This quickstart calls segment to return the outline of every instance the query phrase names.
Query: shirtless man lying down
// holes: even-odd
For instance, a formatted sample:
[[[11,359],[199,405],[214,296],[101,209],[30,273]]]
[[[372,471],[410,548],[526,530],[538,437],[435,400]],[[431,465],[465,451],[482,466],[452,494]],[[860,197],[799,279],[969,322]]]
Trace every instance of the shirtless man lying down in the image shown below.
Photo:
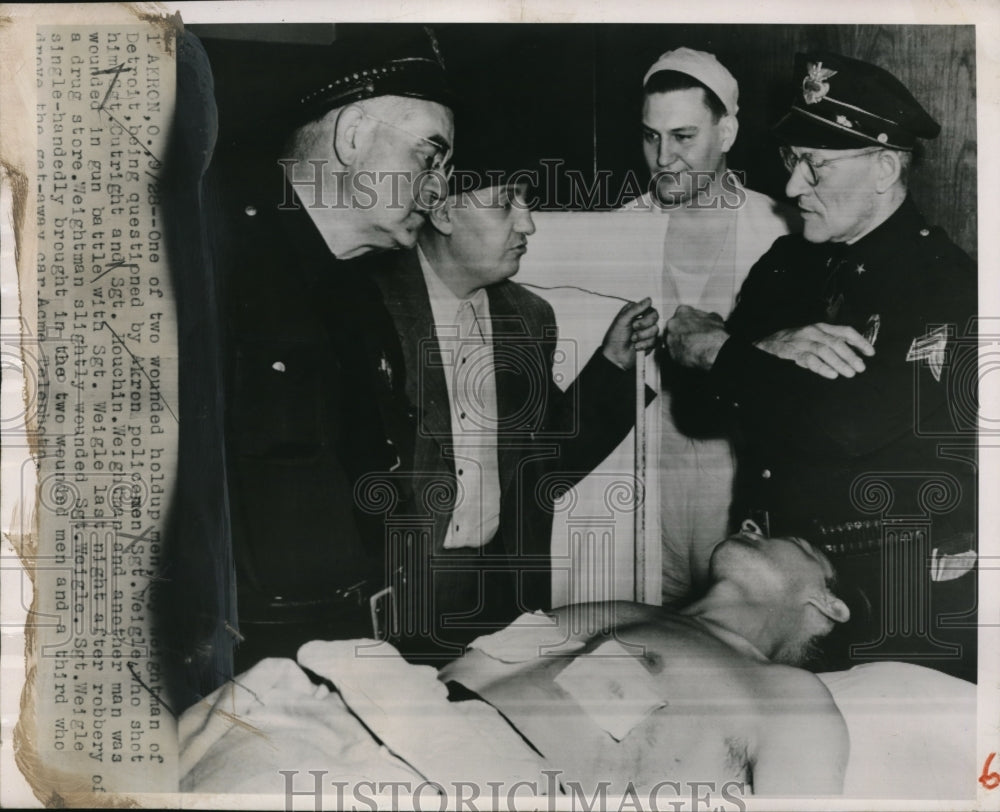
[[[797,667],[808,654],[810,643],[850,617],[848,608],[831,590],[834,572],[825,556],[803,540],[764,537],[748,529],[721,542],[712,554],[710,590],[699,600],[677,611],[626,602],[569,606],[551,613],[555,623],[538,614],[522,620],[552,624],[546,629],[523,632],[545,642],[520,658],[484,643],[490,655],[476,648],[440,671],[440,680],[462,684],[496,707],[567,781],[593,792],[602,781],[610,782],[610,792],[625,792],[629,782],[639,792],[665,782],[745,782],[745,790],[762,796],[840,794],[849,747],[845,723],[825,686],[816,676]]]

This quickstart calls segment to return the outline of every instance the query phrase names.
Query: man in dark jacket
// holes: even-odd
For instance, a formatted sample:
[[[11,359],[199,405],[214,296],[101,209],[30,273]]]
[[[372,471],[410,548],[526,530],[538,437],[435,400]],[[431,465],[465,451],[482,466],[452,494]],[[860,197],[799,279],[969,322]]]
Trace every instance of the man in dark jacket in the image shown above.
[[[417,189],[423,182],[429,195],[448,163],[453,138],[452,97],[437,51],[427,39],[419,42],[336,42],[325,48],[271,46],[268,72],[244,56],[238,65],[253,65],[261,84],[271,82],[284,101],[274,117],[238,134],[224,126],[215,169],[222,218],[215,231],[226,337],[225,380],[227,473],[239,613],[226,619],[239,637],[235,671],[240,672],[264,656],[294,656],[300,644],[316,638],[371,637],[381,605],[379,596],[392,583],[383,528],[386,516],[358,487],[371,474],[392,476],[410,467],[415,423],[404,389],[404,367],[396,333],[368,271],[354,259],[374,251],[413,246],[424,219]],[[283,125],[284,138],[267,142],[276,121]]]
[[[907,191],[916,139],[935,137],[941,128],[899,81],[878,67],[831,53],[800,55],[795,66],[801,89],[791,110],[776,127],[790,176],[786,192],[797,200],[804,219],[804,234],[779,239],[752,269],[729,321],[683,307],[667,325],[671,355],[682,363],[708,370],[708,384],[719,398],[731,403],[745,431],[736,497],[741,512],[776,535],[802,535],[824,548],[836,564],[847,597],[856,599],[851,623],[826,641],[824,668],[842,667],[875,659],[910,660],[975,680],[975,532],[976,528],[975,431],[976,346],[968,332],[976,312],[976,272],[972,262],[942,231],[927,225]]]
[[[471,135],[459,151],[451,194],[431,210],[415,251],[400,253],[377,277],[400,336],[406,363],[407,391],[418,412],[413,482],[417,512],[406,531],[410,589],[399,619],[404,628],[402,648],[412,657],[442,658],[460,655],[464,644],[507,623],[525,611],[550,605],[552,511],[554,499],[596,466],[619,444],[635,421],[633,374],[636,354],[654,346],[658,315],[647,300],[625,304],[611,325],[601,347],[564,392],[552,378],[557,335],[554,312],[546,301],[512,281],[535,227],[526,201],[528,164],[517,160],[518,149],[497,145],[496,151]]]

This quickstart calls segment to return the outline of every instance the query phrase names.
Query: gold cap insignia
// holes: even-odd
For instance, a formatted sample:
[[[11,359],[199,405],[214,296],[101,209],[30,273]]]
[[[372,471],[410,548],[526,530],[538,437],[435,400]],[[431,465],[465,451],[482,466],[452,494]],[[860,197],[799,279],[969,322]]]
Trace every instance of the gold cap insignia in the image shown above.
[[[822,67],[822,62],[807,64],[807,75],[804,79],[802,85],[804,101],[808,104],[815,104],[824,98],[830,90],[827,80],[836,75],[837,71]]]

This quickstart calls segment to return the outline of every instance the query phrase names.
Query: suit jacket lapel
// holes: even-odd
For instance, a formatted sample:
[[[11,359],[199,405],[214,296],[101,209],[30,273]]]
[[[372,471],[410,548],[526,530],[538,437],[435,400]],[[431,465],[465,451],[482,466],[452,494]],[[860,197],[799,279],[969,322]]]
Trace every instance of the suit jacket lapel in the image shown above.
[[[407,370],[406,391],[411,403],[417,407],[422,432],[435,438],[440,443],[451,439],[451,423],[447,390],[443,369],[440,363],[440,349],[435,332],[430,302],[419,261],[415,251],[403,251],[386,288],[386,305],[396,324],[399,332]]]
[[[493,334],[494,365],[497,397],[498,434],[497,439],[499,476],[501,493],[505,492],[514,473],[519,455],[514,440],[509,433],[509,429],[515,426],[517,416],[529,397],[528,380],[523,368],[523,362],[517,362],[522,357],[524,349],[530,345],[525,343],[526,333],[523,319],[506,285],[500,284],[487,288]]]

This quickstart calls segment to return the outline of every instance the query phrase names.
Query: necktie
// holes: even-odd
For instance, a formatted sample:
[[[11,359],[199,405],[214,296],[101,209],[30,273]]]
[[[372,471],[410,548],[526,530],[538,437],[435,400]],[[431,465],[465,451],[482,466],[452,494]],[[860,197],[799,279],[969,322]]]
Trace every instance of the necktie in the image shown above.
[[[824,287],[823,296],[826,317],[831,323],[836,321],[844,302],[845,280],[846,270],[849,264],[846,255],[848,247],[844,244],[835,244],[826,263],[828,273]]]

